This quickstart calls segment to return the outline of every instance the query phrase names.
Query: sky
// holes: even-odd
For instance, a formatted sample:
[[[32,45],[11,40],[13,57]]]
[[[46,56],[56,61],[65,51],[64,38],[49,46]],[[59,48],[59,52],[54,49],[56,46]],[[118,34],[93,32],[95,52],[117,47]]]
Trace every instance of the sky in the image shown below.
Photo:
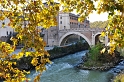
[[[90,22],[99,21],[104,21],[108,20],[108,13],[107,12],[105,13],[97,14],[96,10],[95,12],[94,10],[93,13],[89,15],[89,20]],[[94,2],[95,7],[99,6],[98,5],[98,2]]]
[[[105,13],[100,14],[100,15],[95,12],[93,12],[93,13],[89,15],[89,20],[90,22],[99,21],[104,21],[108,20],[108,15],[109,14]]]

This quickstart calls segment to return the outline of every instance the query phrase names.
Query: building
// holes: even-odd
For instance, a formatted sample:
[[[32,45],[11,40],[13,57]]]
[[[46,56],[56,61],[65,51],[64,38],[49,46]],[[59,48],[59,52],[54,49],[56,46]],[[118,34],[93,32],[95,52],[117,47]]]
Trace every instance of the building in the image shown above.
[[[7,40],[7,36],[12,35],[14,31],[13,28],[9,27],[8,24],[10,22],[9,19],[6,18],[6,19],[2,21],[1,19],[0,24],[0,40],[5,41]],[[3,28],[3,24],[4,22],[4,26]]]
[[[44,37],[43,35],[43,37],[47,44],[47,46],[56,46],[54,45],[58,46],[57,43],[58,45],[58,41],[59,37],[58,39],[59,34],[58,31],[61,30],[65,29],[80,28],[89,28],[90,26],[89,25],[89,21],[87,19],[80,23],[79,21],[78,23],[78,20],[79,16],[72,13],[65,13],[60,11],[57,17],[55,18],[57,18],[57,22],[58,22],[57,26],[53,26],[48,29],[44,29],[43,32]],[[80,36],[75,35],[71,35],[73,36],[70,36],[69,41],[74,41],[74,38],[76,40],[80,39]]]
[[[87,27],[85,28],[90,27],[89,25],[89,21],[87,19],[83,21],[85,22],[78,22],[79,15],[76,15],[72,13],[68,13],[60,12],[59,15],[59,21],[58,22],[59,30],[65,29],[78,28],[82,28]]]

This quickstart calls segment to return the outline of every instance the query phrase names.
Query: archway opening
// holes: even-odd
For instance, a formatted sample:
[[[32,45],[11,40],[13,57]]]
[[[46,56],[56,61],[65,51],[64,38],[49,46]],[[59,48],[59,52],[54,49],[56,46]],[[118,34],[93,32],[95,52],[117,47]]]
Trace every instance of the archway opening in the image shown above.
[[[63,46],[66,42],[69,36],[71,36],[71,35],[75,35],[83,38],[83,39],[85,39],[82,41],[87,42],[90,47],[92,44],[91,43],[92,41],[89,40],[89,38],[82,34],[82,33],[79,32],[69,32],[65,34],[60,38],[60,40],[59,40],[59,46]],[[85,41],[84,40],[85,40]]]
[[[102,35],[100,34],[99,34],[95,36],[95,46],[98,42],[99,43],[105,44],[105,37],[99,35]]]
[[[76,43],[80,41],[81,41],[81,37],[77,35],[73,34],[71,34],[67,36],[62,40],[61,45],[62,46],[67,45],[71,45]]]
[[[83,43],[89,45],[90,46],[88,42],[81,36],[76,34],[69,34],[71,35],[66,35],[68,36],[64,37],[60,44],[60,46],[67,46],[75,44],[79,42],[81,42],[83,45]]]

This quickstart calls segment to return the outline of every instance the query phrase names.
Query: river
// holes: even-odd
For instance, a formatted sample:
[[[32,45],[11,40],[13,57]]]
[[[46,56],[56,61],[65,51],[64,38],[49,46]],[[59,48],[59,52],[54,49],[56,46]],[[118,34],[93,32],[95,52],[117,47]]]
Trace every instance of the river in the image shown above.
[[[74,54],[71,54],[67,56],[61,57],[63,58],[54,59],[52,62],[52,64],[48,64],[46,65],[47,69],[48,70],[44,71],[42,75],[41,74],[41,78],[40,82],[108,82],[108,78],[110,75],[110,73],[108,72],[90,71],[92,70],[82,70],[75,67],[77,64],[81,62],[81,57],[88,51],[80,51],[82,52],[78,52]],[[32,78],[31,79],[30,82],[33,82],[33,78],[39,73],[36,73],[34,70],[30,72],[32,73],[26,77]]]

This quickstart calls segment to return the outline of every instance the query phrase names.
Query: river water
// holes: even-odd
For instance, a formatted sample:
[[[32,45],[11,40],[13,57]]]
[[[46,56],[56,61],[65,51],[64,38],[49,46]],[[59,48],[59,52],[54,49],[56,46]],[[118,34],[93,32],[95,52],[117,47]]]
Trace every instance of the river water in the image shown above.
[[[52,64],[48,64],[46,65],[47,69],[48,70],[44,71],[42,75],[41,74],[41,78],[40,82],[108,82],[109,72],[102,72],[96,71],[86,70],[82,70],[75,67],[77,64],[81,62],[81,57],[88,51],[80,51],[82,52],[78,52],[74,54],[71,54],[67,56],[61,57],[63,58],[54,59],[52,62]],[[33,78],[39,73],[34,72],[36,71],[31,71],[31,74],[27,76],[32,79],[29,81],[32,82],[33,82]]]

